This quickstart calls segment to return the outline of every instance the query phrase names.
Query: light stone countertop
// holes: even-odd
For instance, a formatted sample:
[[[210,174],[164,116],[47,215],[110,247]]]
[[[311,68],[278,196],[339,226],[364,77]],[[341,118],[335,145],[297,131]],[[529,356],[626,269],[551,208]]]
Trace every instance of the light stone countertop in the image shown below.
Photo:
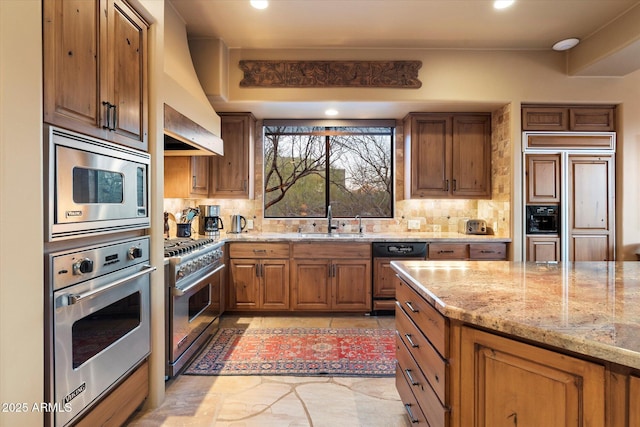
[[[633,368],[640,369],[640,262],[587,262],[543,264],[502,261],[404,261],[391,263],[393,269],[413,288],[446,317],[532,341]]]
[[[369,242],[420,241],[449,243],[462,242],[485,243],[494,242],[511,242],[511,238],[492,235],[470,235],[451,232],[410,232],[388,233],[366,233],[362,234],[354,233],[346,233],[334,232],[330,234],[324,233],[297,233],[293,232],[283,233],[263,233],[250,231],[236,234],[221,232],[220,240],[231,242],[238,241],[256,241],[260,242],[281,241],[353,241]]]

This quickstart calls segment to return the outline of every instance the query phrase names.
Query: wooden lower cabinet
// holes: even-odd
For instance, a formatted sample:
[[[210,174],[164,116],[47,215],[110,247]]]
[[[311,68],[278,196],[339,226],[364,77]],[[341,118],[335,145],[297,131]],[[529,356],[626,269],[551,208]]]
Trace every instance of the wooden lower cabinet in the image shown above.
[[[461,409],[461,424],[468,426],[485,426],[516,425],[557,427],[574,426],[605,426],[605,367],[600,365],[467,327],[463,327],[461,337],[461,394],[469,400]]]
[[[629,393],[628,391],[629,399],[629,426],[640,426],[640,377],[636,376],[630,376],[629,385]]]
[[[293,262],[292,279],[293,286],[292,293],[292,309],[297,310],[363,311],[371,311],[371,260],[336,260],[298,259]]]
[[[371,269],[371,243],[327,243],[301,242],[292,244],[291,297],[291,306],[293,310],[309,310],[345,312],[366,312],[371,311],[372,298]]]
[[[407,258],[402,259],[386,258],[373,258],[374,277],[373,284],[373,310],[383,310],[390,311],[395,310],[395,300],[396,290],[399,280],[396,274],[392,269],[390,265],[391,261],[407,261]]]
[[[148,395],[149,391],[149,364],[145,360],[134,372],[125,379],[111,392],[74,425],[77,427],[94,427],[96,426],[115,427],[123,425],[127,420],[144,401]]]
[[[228,297],[227,308],[232,311],[245,310],[288,310],[290,306],[289,283],[289,243],[231,243],[229,249],[230,256],[229,285],[227,293]]]

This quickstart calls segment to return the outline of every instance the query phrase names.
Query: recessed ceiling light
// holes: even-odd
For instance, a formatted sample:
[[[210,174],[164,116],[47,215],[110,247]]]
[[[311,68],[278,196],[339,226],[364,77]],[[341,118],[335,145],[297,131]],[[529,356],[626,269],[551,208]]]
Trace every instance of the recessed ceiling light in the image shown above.
[[[494,3],[494,8],[497,9],[504,9],[512,5],[515,1],[516,0],[495,0]]]
[[[574,47],[578,44],[580,40],[577,38],[570,38],[559,41],[552,46],[553,50],[560,51],[564,51],[570,49]]]
[[[269,5],[268,0],[251,0],[250,2],[251,6],[257,9],[266,9],[268,6]]]
[[[334,116],[338,115],[338,111],[334,109],[328,109],[325,111],[325,115],[330,116]]]

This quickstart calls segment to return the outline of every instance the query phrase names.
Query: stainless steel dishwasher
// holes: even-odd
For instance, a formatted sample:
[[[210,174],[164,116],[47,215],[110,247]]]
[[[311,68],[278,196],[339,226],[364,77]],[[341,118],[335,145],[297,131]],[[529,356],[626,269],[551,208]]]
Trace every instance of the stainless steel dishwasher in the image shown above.
[[[390,264],[392,261],[413,260],[425,260],[427,255],[427,242],[372,242],[373,269],[373,314],[395,311],[395,290],[398,279],[395,272],[391,269]]]

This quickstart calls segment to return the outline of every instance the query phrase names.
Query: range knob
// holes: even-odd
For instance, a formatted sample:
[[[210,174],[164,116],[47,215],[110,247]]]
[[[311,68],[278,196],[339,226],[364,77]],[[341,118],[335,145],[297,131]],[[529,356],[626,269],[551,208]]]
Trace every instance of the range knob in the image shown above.
[[[142,249],[138,247],[131,247],[128,252],[127,257],[130,261],[131,260],[142,257]]]
[[[176,281],[180,280],[181,279],[185,276],[185,273],[183,268],[180,268],[176,273]]]
[[[93,262],[92,260],[88,258],[84,258],[75,262],[72,267],[74,276],[75,275],[80,275],[92,272],[93,270]]]

